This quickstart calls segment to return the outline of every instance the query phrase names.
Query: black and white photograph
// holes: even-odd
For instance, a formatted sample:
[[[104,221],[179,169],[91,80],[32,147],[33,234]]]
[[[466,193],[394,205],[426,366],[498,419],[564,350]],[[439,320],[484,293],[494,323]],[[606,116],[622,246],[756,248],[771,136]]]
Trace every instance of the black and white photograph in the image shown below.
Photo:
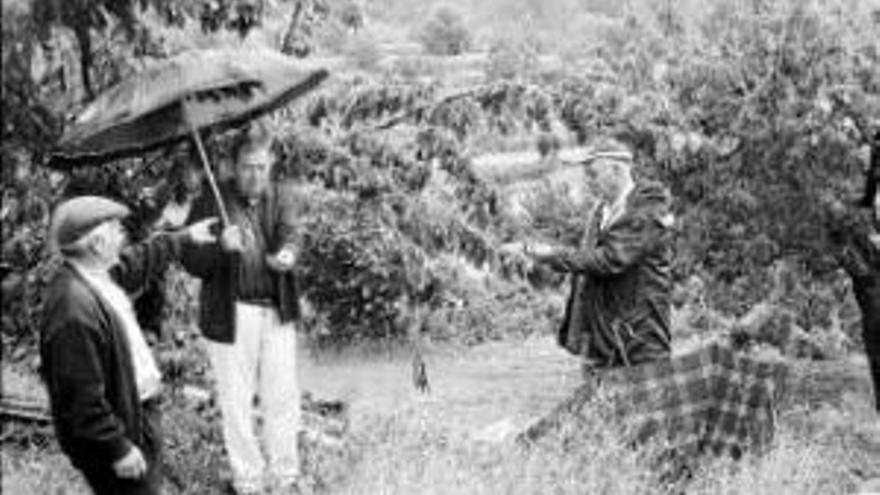
[[[2,0],[2,250],[0,254],[0,494],[27,495],[880,495],[880,0]]]

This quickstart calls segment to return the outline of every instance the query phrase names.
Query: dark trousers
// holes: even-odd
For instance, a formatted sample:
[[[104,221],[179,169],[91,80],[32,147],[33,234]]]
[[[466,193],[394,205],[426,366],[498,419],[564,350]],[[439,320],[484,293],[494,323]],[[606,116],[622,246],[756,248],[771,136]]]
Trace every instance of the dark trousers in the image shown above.
[[[143,445],[138,445],[145,458],[148,469],[145,476],[137,480],[118,478],[111,467],[92,469],[84,469],[82,472],[93,492],[97,495],[161,495],[161,448],[162,440],[160,419],[161,415],[158,401],[148,401],[143,404],[143,424],[144,440]]]
[[[853,278],[853,288],[861,311],[862,321],[862,335],[868,360],[873,386],[875,405],[876,410],[880,413],[880,286],[877,281],[878,276],[871,278],[866,277],[861,279]]]

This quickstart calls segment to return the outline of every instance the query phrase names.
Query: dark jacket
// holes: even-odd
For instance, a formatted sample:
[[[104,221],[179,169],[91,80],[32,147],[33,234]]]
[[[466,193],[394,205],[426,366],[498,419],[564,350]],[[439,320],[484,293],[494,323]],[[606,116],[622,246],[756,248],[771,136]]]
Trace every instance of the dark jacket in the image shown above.
[[[184,247],[182,262],[185,269],[193,275],[202,279],[200,298],[200,328],[205,337],[216,342],[231,343],[235,341],[236,301],[238,301],[239,261],[237,254],[223,251],[218,243]],[[287,243],[295,243],[297,238],[296,223],[297,208],[294,195],[289,189],[273,185],[261,200],[261,218],[263,230],[267,234],[266,245],[269,252],[275,252]],[[300,318],[299,293],[296,278],[292,272],[284,273],[271,273],[278,297],[277,303],[282,323]],[[219,216],[215,200],[206,186],[202,191],[207,191],[196,199],[186,223],[190,224],[202,219]],[[219,185],[227,208],[233,208],[239,200],[235,192],[234,183],[230,181]]]
[[[854,294],[861,311],[863,338],[873,381],[876,407],[880,412],[880,248],[869,238],[876,230],[867,214],[852,209],[842,214],[829,218],[829,236],[836,260],[851,278]]]
[[[666,357],[670,353],[671,263],[672,259],[670,197],[666,189],[658,185],[648,184],[639,186],[629,195],[625,213],[604,230],[599,229],[598,220],[593,221],[580,248],[564,250],[546,260],[554,269],[572,273],[572,287],[562,324],[558,334],[559,343],[570,352],[584,356],[601,366],[629,365]]]
[[[142,413],[129,346],[122,323],[116,314],[70,264],[65,263],[47,287],[44,300],[40,348],[41,372],[48,389],[56,432],[62,449],[79,469],[105,469],[128,452],[132,444],[143,446]],[[160,235],[143,244],[132,246],[123,251],[120,264],[110,271],[113,278],[125,289],[130,292],[142,286],[151,278],[165,270],[170,262],[180,256],[181,235]]]

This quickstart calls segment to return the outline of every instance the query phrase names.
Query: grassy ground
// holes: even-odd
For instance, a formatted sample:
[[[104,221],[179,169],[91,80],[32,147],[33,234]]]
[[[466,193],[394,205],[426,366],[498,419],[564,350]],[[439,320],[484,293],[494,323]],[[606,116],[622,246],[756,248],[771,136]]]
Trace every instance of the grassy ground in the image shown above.
[[[518,342],[486,344],[466,351],[436,349],[427,357],[432,393],[417,394],[411,384],[408,353],[400,349],[369,353],[351,352],[314,357],[303,351],[301,377],[304,388],[323,398],[343,398],[351,404],[350,447],[344,455],[321,452],[307,456],[307,469],[318,492],[339,494],[480,493],[594,493],[629,494],[671,491],[651,468],[651,447],[636,452],[623,444],[617,428],[604,421],[598,413],[563,436],[549,438],[527,453],[512,445],[511,435],[552,408],[579,384],[578,362],[557,349],[547,337]],[[867,373],[862,362],[842,362],[811,366],[801,390],[798,394],[810,400],[791,403],[782,418],[774,447],[766,456],[734,464],[721,461],[704,465],[689,486],[688,494],[733,493],[804,494],[855,493],[864,478],[880,476],[880,422],[870,409],[866,385]],[[216,414],[175,402],[166,413],[167,443],[188,493],[210,493],[218,491],[226,470],[216,426]],[[52,442],[33,441],[33,437],[3,443],[3,493],[35,495],[85,492],[80,481]]]

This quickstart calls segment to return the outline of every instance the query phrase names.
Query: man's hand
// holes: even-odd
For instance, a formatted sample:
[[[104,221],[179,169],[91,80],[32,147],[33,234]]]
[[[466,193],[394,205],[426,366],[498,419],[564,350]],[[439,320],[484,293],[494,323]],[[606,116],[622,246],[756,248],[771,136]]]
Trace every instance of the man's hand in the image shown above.
[[[525,253],[535,264],[544,265],[555,271],[565,271],[565,265],[562,259],[565,250],[561,248],[548,244],[540,242],[533,242],[526,245],[525,249]]]
[[[229,225],[221,232],[220,239],[220,245],[223,250],[229,252],[235,252],[242,253],[245,249],[245,232],[240,226],[234,225]]]
[[[498,251],[511,256],[522,255],[525,253],[525,243],[522,241],[516,241],[512,242],[509,242],[502,245],[498,248]]]
[[[559,249],[549,244],[537,241],[517,241],[502,245],[499,249],[500,252],[509,256],[513,259],[517,259],[524,260],[526,264],[552,262]]]
[[[539,260],[549,257],[557,253],[558,249],[552,245],[540,242],[535,241],[524,244],[524,253],[534,259]]]
[[[306,297],[301,297],[300,300],[301,315],[304,320],[309,321],[313,320],[317,317],[317,313],[314,307],[310,301]]]
[[[137,479],[143,477],[147,471],[147,464],[142,453],[138,447],[132,446],[126,455],[114,462],[112,467],[117,477],[125,479]]]
[[[287,272],[294,268],[296,261],[296,256],[293,249],[287,246],[285,246],[274,255],[268,254],[266,257],[267,266],[272,270],[278,272]]]
[[[217,240],[217,236],[211,231],[213,226],[217,224],[219,220],[215,217],[202,220],[191,225],[186,228],[190,241],[197,244],[203,244],[212,243]]]

